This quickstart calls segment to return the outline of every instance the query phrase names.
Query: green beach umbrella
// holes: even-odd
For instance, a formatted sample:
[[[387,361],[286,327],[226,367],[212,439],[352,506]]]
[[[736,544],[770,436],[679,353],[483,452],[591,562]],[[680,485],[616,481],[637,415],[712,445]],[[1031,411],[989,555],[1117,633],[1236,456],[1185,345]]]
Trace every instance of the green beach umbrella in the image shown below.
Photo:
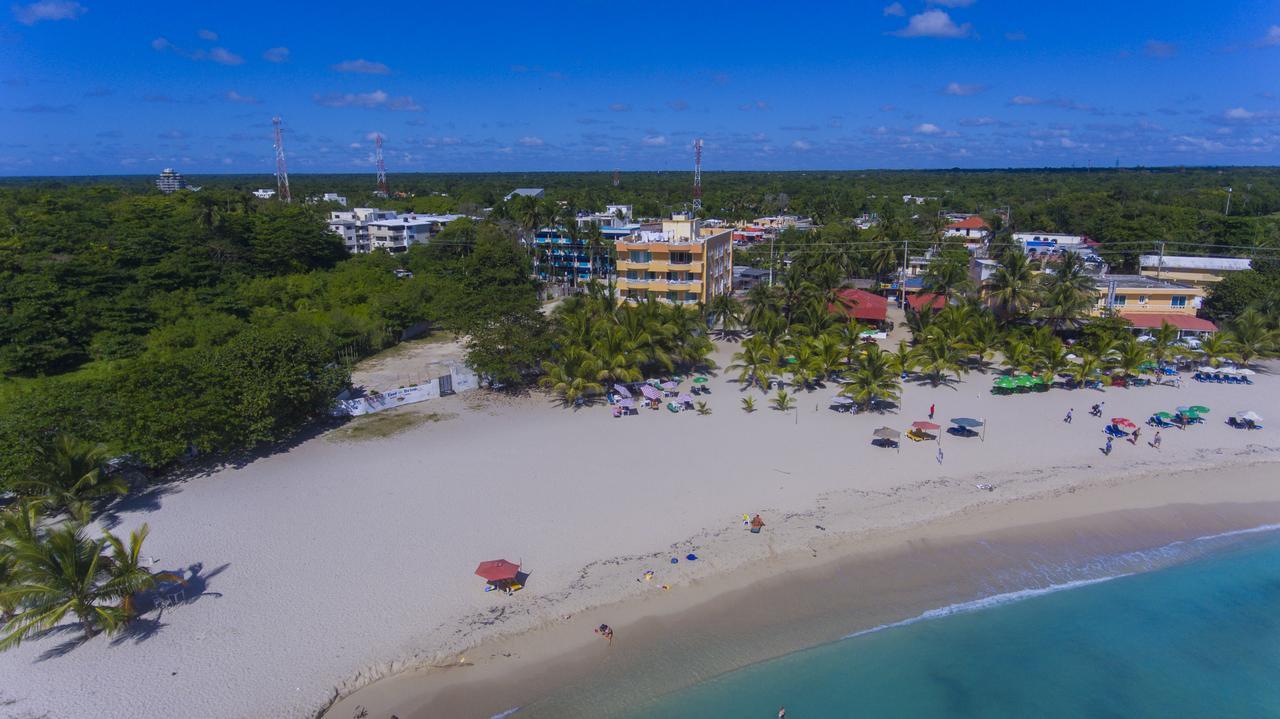
[[[696,384],[702,384],[707,382],[708,378],[704,376],[698,376],[691,381]]]
[[[1202,418],[1198,412],[1192,411],[1188,411],[1183,413],[1184,417],[1190,419],[1198,419]]]
[[[1158,418],[1167,420],[1172,418],[1174,414],[1164,411],[1156,412],[1153,416]]]
[[[1200,405],[1196,405],[1189,407],[1190,412],[1198,414],[1206,414],[1210,412],[1210,408]]]
[[[1153,362],[1145,362],[1138,366],[1139,371],[1153,371],[1157,369],[1157,365]]]
[[[1017,387],[1030,387],[1036,383],[1036,379],[1028,375],[1020,375],[1014,379],[1014,382]]]
[[[993,384],[996,387],[1004,389],[1013,389],[1016,385],[1015,381],[1011,378],[1007,376],[1000,376],[995,379]]]

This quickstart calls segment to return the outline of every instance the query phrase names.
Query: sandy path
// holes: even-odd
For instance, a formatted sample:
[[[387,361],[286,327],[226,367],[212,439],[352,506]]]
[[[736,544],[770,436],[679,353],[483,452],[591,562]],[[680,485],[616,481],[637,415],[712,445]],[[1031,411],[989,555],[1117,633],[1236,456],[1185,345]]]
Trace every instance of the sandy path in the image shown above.
[[[1181,466],[1245,452],[1266,453],[1280,445],[1273,432],[1232,431],[1220,422],[1231,411],[1280,407],[1280,382],[1263,375],[1253,387],[1189,385],[1128,390],[1082,391],[998,398],[988,395],[989,379],[980,375],[955,389],[910,386],[898,415],[847,416],[825,409],[833,388],[802,396],[796,413],[741,412],[736,388],[723,378],[713,379],[712,417],[643,410],[640,416],[614,420],[606,409],[560,410],[540,398],[510,400],[473,395],[436,400],[403,411],[449,412],[458,416],[376,441],[341,444],[322,437],[250,465],[187,482],[159,500],[159,508],[125,514],[120,528],[151,522],[148,550],[166,569],[202,563],[209,593],[139,625],[145,632],[111,641],[101,638],[41,661],[59,639],[37,640],[0,656],[3,716],[97,717],[101,716],[306,717],[323,707],[340,684],[350,687],[408,664],[444,659],[498,630],[518,630],[635,592],[636,569],[686,547],[717,547],[698,564],[683,563],[663,577],[674,585],[749,560],[759,548],[715,540],[737,529],[743,512],[762,511],[773,526],[795,527],[772,535],[776,552],[804,546],[815,521],[835,532],[899,525],[957,510],[976,501],[997,501],[1069,486],[1082,475],[1118,472],[1142,462]],[[1137,419],[1178,404],[1206,404],[1215,410],[1204,427],[1165,431],[1164,451],[1119,442],[1110,458],[1101,456],[1101,423],[1087,417],[1087,406],[1105,398],[1107,413]],[[900,454],[868,446],[871,429],[885,423],[902,427],[923,416],[933,402],[941,419],[962,415],[988,418],[987,441],[943,438],[944,464],[936,463],[936,447],[906,443]],[[523,561],[534,575],[514,604],[483,593],[472,571],[479,560],[500,557]],[[999,487],[993,494],[972,489],[974,473]],[[1074,405],[1077,420],[1068,427],[1060,417]]]

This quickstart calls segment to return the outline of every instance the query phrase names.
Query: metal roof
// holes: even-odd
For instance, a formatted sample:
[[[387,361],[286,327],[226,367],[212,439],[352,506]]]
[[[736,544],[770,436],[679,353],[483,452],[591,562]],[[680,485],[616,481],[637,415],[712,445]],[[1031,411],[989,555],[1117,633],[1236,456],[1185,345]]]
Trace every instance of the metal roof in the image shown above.
[[[1140,259],[1142,268],[1187,269],[1212,270],[1247,270],[1251,268],[1251,259],[1218,257],[1176,256],[1143,255]]]

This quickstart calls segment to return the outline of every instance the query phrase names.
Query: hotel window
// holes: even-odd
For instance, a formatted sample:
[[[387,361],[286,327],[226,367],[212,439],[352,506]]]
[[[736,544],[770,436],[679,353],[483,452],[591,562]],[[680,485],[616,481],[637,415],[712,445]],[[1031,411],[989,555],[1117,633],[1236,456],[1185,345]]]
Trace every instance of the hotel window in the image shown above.
[[[1138,295],[1138,304],[1143,305],[1147,304],[1148,299],[1147,295]]]
[[[1114,299],[1114,306],[1123,306],[1126,304],[1127,298],[1125,295],[1116,295]]]
[[[1187,304],[1187,297],[1175,295],[1171,299],[1171,306],[1175,308],[1185,308]]]
[[[688,252],[671,252],[669,260],[670,264],[689,264],[692,260],[692,253]]]
[[[633,250],[629,252],[629,261],[637,263],[648,263],[650,260],[650,251],[637,251]]]

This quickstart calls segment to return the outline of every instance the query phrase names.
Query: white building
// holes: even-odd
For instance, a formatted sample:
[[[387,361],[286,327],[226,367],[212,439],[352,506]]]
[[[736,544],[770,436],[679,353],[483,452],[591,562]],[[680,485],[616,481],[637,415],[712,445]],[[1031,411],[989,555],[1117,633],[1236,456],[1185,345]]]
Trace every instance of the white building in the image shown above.
[[[540,188],[517,188],[504,197],[504,201],[509,201],[516,196],[524,196],[536,198],[542,198],[545,194],[544,189]]]
[[[602,228],[628,226],[633,224],[633,209],[631,205],[612,205],[607,205],[603,212],[579,215],[576,219],[577,225],[581,228],[591,224],[594,224]]]
[[[1013,232],[1012,237],[1013,241],[1019,244],[1027,254],[1062,251],[1082,252],[1083,253],[1092,251],[1086,236],[1061,233],[1037,232]]]
[[[347,197],[338,195],[337,193],[327,192],[321,196],[321,201],[326,202],[332,202],[344,207],[346,207],[348,202]]]
[[[356,254],[368,253],[380,249],[393,253],[402,253],[415,244],[424,244],[437,234],[449,223],[464,215],[432,215],[411,213],[399,214],[395,211],[370,208],[356,208],[349,211],[330,212],[329,230],[342,237],[349,253]]]
[[[275,196],[276,192],[274,189],[263,188],[255,190],[252,194],[257,198],[265,200],[270,199]]]
[[[191,186],[187,183],[182,175],[172,168],[164,168],[155,182],[158,189],[163,193],[168,194],[185,189],[193,191],[197,191],[201,188]]]

